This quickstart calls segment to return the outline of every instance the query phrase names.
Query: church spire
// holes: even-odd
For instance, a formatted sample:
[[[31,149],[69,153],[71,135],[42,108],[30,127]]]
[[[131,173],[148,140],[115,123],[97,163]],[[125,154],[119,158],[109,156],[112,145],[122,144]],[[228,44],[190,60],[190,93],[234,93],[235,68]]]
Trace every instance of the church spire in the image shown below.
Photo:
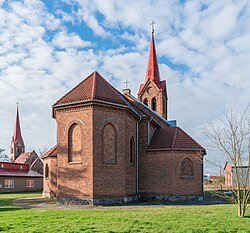
[[[15,123],[14,128],[13,140],[15,141],[19,141],[23,143],[23,138],[22,138],[20,125],[19,114],[18,104],[17,104],[16,119]]]
[[[140,85],[138,93],[138,99],[154,111],[156,112],[164,118],[167,119],[167,103],[168,99],[167,95],[166,82],[165,80],[161,81],[160,78],[159,68],[157,58],[155,46],[154,35],[154,24],[156,23],[152,21],[151,25],[152,27],[152,36],[150,46],[147,69],[146,74],[145,81],[144,83]]]
[[[150,49],[148,60],[147,70],[145,79],[145,83],[149,78],[154,81],[158,84],[160,81],[160,76],[158,64],[156,52],[154,38],[154,29],[152,26],[152,36],[151,40]]]
[[[14,161],[20,154],[25,152],[25,148],[24,143],[21,132],[20,122],[19,117],[19,110],[18,105],[17,103],[16,118],[16,119],[14,127],[14,133],[12,137],[11,144],[11,160]]]

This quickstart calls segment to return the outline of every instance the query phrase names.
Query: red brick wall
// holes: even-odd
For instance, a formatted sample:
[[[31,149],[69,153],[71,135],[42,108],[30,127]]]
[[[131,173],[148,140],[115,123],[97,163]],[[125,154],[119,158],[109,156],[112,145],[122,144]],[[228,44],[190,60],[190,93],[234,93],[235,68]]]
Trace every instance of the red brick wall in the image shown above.
[[[140,162],[139,171],[140,177],[139,190],[142,195],[149,196],[173,196],[201,196],[203,188],[202,187],[202,163],[200,159],[200,153],[187,151],[148,151],[146,154],[140,157]],[[180,166],[183,158],[189,158],[193,162],[194,168],[194,178],[181,178],[181,172]]]
[[[43,175],[44,173],[43,184],[43,195],[46,196],[51,196],[56,197],[57,195],[57,158],[55,157],[46,157],[48,158],[44,158],[44,165],[43,170],[44,168]],[[47,164],[48,166],[49,171],[47,179],[45,176],[45,169]]]
[[[130,114],[125,110],[114,108],[98,106],[94,106],[93,120],[94,128],[94,172],[94,197],[99,198],[106,197],[104,198],[113,197],[122,197],[130,195],[135,195],[136,189],[135,178],[136,172],[136,168],[134,165],[130,166],[129,148],[130,142],[130,138],[132,135],[136,139],[136,120],[130,117]],[[112,124],[116,131],[116,162],[108,164],[103,162],[103,130],[106,124]]]
[[[58,198],[65,197],[86,198],[88,199],[93,197],[93,171],[92,167],[93,145],[92,112],[92,106],[81,106],[83,107],[78,107],[56,110],[57,132],[58,156],[57,155],[58,165]],[[82,148],[81,161],[68,163],[68,131],[70,126],[75,123],[81,128],[81,135],[74,140],[78,140],[82,141]],[[74,142],[79,145],[78,141]]]

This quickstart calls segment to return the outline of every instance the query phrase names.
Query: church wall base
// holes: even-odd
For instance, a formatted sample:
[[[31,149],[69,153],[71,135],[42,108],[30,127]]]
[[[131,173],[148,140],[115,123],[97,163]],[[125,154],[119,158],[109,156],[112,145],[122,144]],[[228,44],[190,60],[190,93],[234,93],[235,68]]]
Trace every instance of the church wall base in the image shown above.
[[[185,196],[143,196],[142,194],[141,199],[144,200],[155,200],[168,201],[172,202],[189,201],[204,201],[204,197],[202,196],[193,195]]]
[[[59,198],[58,200],[61,204],[70,205],[120,205],[128,203],[135,201],[139,199],[137,196],[128,196],[130,197],[126,197],[108,198],[95,198],[91,199],[75,198],[67,197],[63,198]],[[50,197],[51,199],[51,195],[46,197]]]

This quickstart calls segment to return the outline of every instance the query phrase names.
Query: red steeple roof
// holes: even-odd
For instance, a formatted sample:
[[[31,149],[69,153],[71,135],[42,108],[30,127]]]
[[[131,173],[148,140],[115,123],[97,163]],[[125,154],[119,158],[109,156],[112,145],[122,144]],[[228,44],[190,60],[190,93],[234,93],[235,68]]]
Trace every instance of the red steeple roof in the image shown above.
[[[154,30],[152,33],[152,37],[150,47],[150,51],[148,60],[147,73],[146,71],[145,84],[148,79],[149,78],[155,81],[155,82],[157,85],[160,81],[160,77],[158,64],[156,52],[154,38]]]
[[[14,133],[12,139],[14,143],[19,142],[23,144],[24,144],[23,139],[21,133],[20,123],[19,118],[19,110],[17,105],[16,119],[14,129]]]
[[[165,80],[161,81],[160,79],[160,75],[158,63],[157,58],[155,45],[154,38],[154,29],[152,32],[152,37],[150,46],[150,50],[148,59],[148,63],[147,68],[145,80],[144,84],[141,84],[138,93],[138,95],[140,95],[148,79],[151,79],[157,85],[159,89],[165,91],[166,89],[166,82]]]

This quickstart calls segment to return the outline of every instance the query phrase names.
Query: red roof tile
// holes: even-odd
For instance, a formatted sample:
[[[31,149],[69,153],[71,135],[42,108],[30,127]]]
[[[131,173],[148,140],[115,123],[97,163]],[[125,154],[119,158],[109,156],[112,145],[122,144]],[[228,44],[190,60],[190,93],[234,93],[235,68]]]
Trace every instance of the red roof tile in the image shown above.
[[[190,136],[184,131],[181,128],[177,127],[163,127],[165,128],[160,128],[156,130],[150,143],[149,148],[150,149],[168,148],[173,149],[189,149],[200,150],[204,150],[204,148],[199,144]]]
[[[25,152],[27,153],[23,153],[18,156],[15,160],[14,163],[25,163],[28,158],[32,152]]]
[[[112,86],[96,71],[95,71],[76,86],[55,103],[54,106],[60,105],[63,104],[71,104],[87,100],[100,100],[123,105],[127,105],[126,101],[125,100],[121,94]]]

